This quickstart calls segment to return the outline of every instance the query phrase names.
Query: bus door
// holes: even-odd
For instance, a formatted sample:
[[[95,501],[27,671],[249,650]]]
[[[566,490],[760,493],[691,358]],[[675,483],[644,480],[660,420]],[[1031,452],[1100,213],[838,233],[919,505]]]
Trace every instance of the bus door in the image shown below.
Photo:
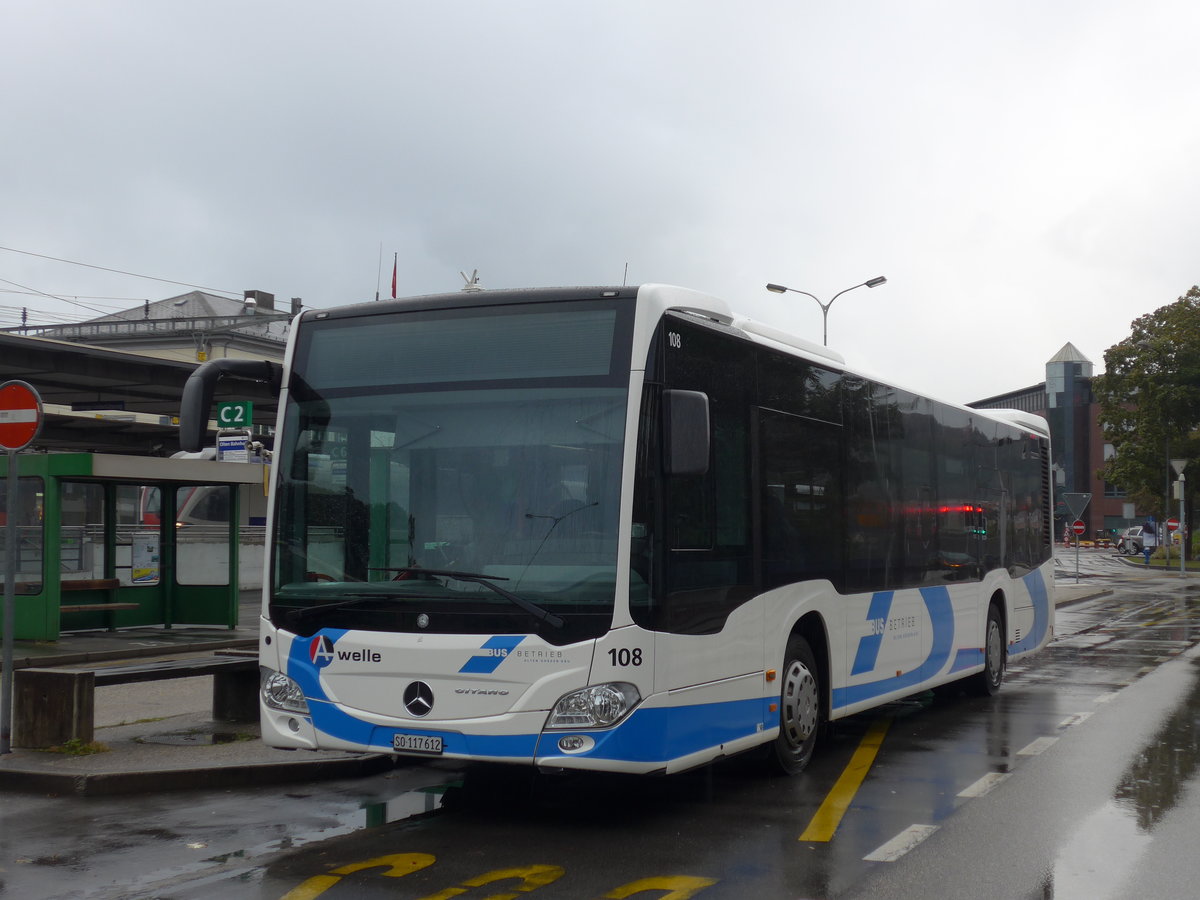
[[[753,733],[761,724],[761,701],[763,657],[763,611],[755,596],[751,479],[752,462],[750,424],[753,360],[749,346],[686,321],[670,318],[665,321],[665,378],[667,389],[702,393],[707,399],[709,422],[709,464],[703,473],[665,474],[663,485],[661,611],[655,622],[655,690],[674,692],[675,705],[706,709],[706,716],[678,715],[669,735],[674,747],[698,748]]]

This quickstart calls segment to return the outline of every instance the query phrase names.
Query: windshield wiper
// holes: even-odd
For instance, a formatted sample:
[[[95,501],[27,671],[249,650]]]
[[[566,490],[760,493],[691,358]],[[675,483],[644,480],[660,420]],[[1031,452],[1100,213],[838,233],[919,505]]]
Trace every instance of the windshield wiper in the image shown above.
[[[300,624],[310,618],[316,617],[325,612],[357,605],[371,600],[390,599],[408,599],[410,598],[390,593],[359,593],[350,596],[350,598],[336,602],[315,606],[291,609],[285,613],[285,617],[288,622],[294,624]]]
[[[504,577],[448,570],[437,570],[414,566],[386,569],[401,574],[422,575],[434,577],[443,577],[459,581],[480,584],[547,624],[555,628],[563,628],[565,623],[563,619],[536,604],[505,589],[494,583],[498,580],[510,580]]]

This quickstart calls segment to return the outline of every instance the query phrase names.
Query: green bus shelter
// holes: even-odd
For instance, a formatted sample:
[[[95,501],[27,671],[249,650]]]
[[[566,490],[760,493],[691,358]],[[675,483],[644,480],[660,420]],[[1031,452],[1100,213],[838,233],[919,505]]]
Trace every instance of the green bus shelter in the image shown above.
[[[0,526],[15,515],[17,534],[15,581],[14,639],[56,641],[63,631],[141,626],[197,624],[236,627],[238,619],[239,555],[244,539],[260,541],[265,521],[249,512],[265,510],[265,470],[263,464],[77,453],[17,454],[19,483],[15,507],[6,495],[7,456],[0,457]],[[8,565],[1,546],[0,565]]]

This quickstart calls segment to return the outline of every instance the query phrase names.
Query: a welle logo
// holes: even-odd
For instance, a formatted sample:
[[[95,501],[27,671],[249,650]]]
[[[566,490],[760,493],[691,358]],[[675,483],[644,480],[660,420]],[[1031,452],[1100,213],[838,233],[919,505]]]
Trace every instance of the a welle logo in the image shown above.
[[[345,650],[335,649],[334,644],[327,635],[319,635],[310,642],[309,649],[310,660],[316,668],[325,668],[336,660],[342,662],[358,662],[377,663],[382,662],[382,654],[377,651],[368,649],[352,650]]]

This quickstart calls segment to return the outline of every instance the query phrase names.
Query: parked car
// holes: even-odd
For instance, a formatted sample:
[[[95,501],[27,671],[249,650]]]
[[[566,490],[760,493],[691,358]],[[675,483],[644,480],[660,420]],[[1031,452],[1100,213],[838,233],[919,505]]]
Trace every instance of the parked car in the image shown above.
[[[1119,537],[1117,543],[1117,550],[1122,553],[1131,555],[1141,553],[1143,549],[1144,540],[1143,537],[1143,526],[1135,526],[1126,529]]]

